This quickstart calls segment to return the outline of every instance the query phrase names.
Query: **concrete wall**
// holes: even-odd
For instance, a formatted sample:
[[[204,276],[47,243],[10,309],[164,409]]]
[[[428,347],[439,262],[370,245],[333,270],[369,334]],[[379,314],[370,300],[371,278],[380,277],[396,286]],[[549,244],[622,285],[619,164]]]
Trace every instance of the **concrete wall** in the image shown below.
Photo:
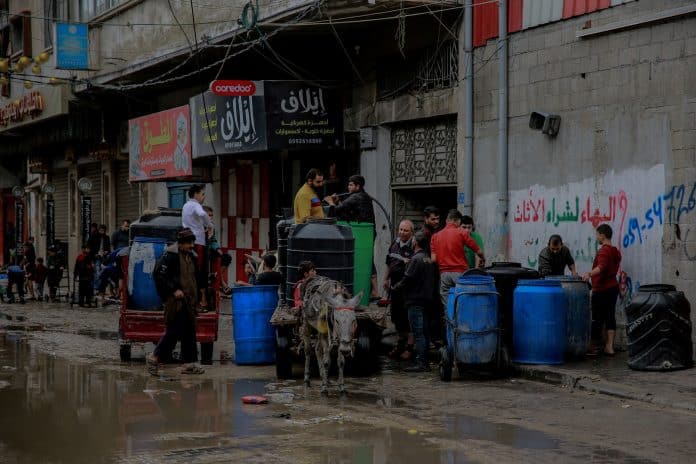
[[[579,18],[515,34],[510,39],[509,215],[507,224],[500,224],[495,214],[497,130],[497,59],[483,66],[475,77],[475,217],[486,242],[486,250],[496,250],[500,255],[532,267],[551,233],[560,233],[576,256],[579,271],[589,271],[596,247],[594,229],[598,223],[609,223],[614,230],[614,243],[623,253],[621,306],[627,304],[638,285],[658,282],[673,283],[696,303],[695,233],[696,181],[696,20],[693,16],[586,39],[577,39],[575,35],[589,19],[594,27],[689,3],[644,0]],[[531,110],[560,114],[562,121],[559,137],[552,139],[527,127]],[[495,53],[496,42],[476,50],[477,61]]]

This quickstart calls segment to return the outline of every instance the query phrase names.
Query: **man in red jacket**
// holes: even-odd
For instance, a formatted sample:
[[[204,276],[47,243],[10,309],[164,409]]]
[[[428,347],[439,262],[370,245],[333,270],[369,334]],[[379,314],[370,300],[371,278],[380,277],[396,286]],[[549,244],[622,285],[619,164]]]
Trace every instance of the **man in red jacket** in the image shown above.
[[[477,244],[471,237],[468,231],[460,228],[462,216],[458,211],[453,209],[448,212],[445,228],[431,237],[431,260],[439,265],[440,277],[440,292],[443,305],[446,307],[449,289],[455,286],[458,278],[468,269],[465,248],[470,248],[480,257],[482,267],[485,262],[485,256]]]
[[[592,313],[592,342],[589,354],[597,355],[597,346],[601,341],[602,327],[606,328],[606,341],[604,349],[604,355],[614,356],[613,346],[616,328],[615,309],[619,288],[617,277],[622,257],[620,251],[612,245],[611,241],[613,233],[611,227],[606,224],[602,224],[596,228],[597,241],[601,245],[593,262],[591,271],[583,274],[583,280],[587,281],[591,279],[592,289],[591,303]]]

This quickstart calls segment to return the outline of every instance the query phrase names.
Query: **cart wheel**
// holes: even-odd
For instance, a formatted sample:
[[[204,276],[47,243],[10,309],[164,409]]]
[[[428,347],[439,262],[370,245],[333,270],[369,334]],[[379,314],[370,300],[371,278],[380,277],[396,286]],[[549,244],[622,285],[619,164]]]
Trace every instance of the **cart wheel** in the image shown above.
[[[440,348],[441,360],[439,366],[439,371],[441,380],[447,382],[451,381],[452,377],[452,360],[448,348],[445,346]]]
[[[355,344],[354,357],[347,359],[346,364],[351,375],[360,376],[369,375],[374,369],[376,362],[376,356],[373,352],[373,344],[369,329],[365,327],[358,326],[358,329],[355,338]]]
[[[120,360],[123,362],[130,362],[131,360],[131,345],[129,344],[121,344],[120,347]]]
[[[278,329],[276,331],[276,375],[278,379],[287,379],[292,377],[292,357],[289,338],[286,330]]]
[[[214,342],[200,342],[201,356],[201,364],[208,365],[212,365],[213,350]]]

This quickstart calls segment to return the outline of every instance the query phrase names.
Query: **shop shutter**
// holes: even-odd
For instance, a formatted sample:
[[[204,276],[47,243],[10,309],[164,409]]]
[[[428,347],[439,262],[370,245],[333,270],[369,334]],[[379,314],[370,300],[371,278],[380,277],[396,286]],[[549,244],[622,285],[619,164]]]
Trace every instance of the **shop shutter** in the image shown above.
[[[55,238],[63,242],[67,242],[68,238],[69,211],[68,192],[68,170],[57,170],[53,173],[52,182],[55,186],[55,190],[53,197],[55,204]]]
[[[118,227],[124,218],[133,221],[139,218],[140,214],[140,187],[138,183],[128,183],[129,166],[128,161],[120,161],[116,168],[116,176],[113,181],[116,189],[116,222]]]

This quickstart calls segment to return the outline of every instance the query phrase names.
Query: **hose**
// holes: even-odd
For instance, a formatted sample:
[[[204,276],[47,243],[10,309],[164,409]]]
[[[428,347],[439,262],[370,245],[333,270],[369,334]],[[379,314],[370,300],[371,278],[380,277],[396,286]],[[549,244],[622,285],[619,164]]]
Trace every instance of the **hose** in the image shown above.
[[[259,9],[258,0],[254,3],[250,0],[244,5],[238,23],[244,27],[248,32],[256,28],[258,20],[259,14]]]

